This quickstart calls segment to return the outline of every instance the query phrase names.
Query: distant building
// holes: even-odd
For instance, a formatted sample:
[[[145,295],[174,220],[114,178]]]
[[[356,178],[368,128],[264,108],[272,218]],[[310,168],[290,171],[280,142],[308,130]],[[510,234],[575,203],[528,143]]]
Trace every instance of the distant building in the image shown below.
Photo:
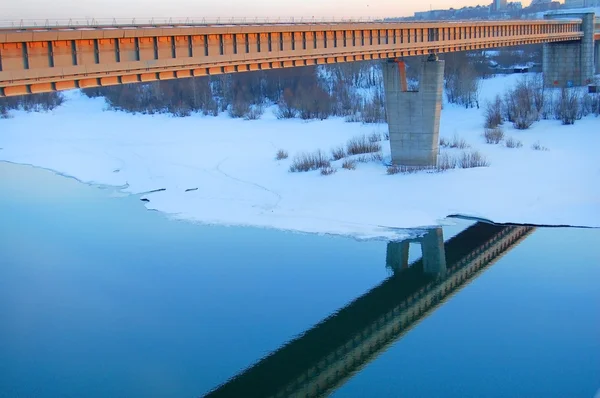
[[[587,7],[587,5],[588,1],[584,0],[566,0],[565,3],[565,8],[582,8]]]
[[[494,0],[493,2],[492,11],[497,12],[503,11],[507,9],[507,0]]]
[[[522,10],[523,8],[522,3],[520,2],[512,2],[508,4],[509,9],[516,10]]]

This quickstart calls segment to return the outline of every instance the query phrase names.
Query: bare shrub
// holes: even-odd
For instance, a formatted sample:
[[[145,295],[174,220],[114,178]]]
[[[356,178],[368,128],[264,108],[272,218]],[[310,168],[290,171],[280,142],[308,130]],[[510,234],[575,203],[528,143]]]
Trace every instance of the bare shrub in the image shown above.
[[[249,111],[243,116],[247,120],[258,120],[264,113],[264,106],[259,104],[260,105],[255,105],[250,107]]]
[[[534,150],[541,151],[548,151],[549,149],[541,144],[539,141],[538,141],[533,144],[532,144],[531,148]]]
[[[251,110],[250,103],[243,100],[235,100],[231,105],[228,110],[229,116],[233,118],[244,118],[248,115]]]
[[[9,119],[11,116],[8,111],[7,107],[4,106],[0,104],[0,119]]]
[[[346,151],[348,155],[352,155],[365,154],[381,151],[381,144],[378,142],[370,142],[365,135],[359,137],[355,137],[351,139],[347,142],[347,149]]]
[[[341,167],[347,170],[355,170],[356,168],[356,161],[351,159],[345,159]]]
[[[447,148],[450,147],[450,144],[448,140],[442,137],[441,137],[439,142],[439,146],[443,148]]]
[[[580,108],[576,89],[562,88],[559,99],[557,105],[556,104],[555,117],[556,119],[561,121],[563,125],[571,125],[575,123],[575,121],[581,119],[582,115]]]
[[[486,167],[490,166],[488,161],[479,151],[473,150],[468,152],[464,150],[458,161],[458,165],[462,168],[469,168]]]
[[[595,98],[591,95],[587,93],[586,93],[582,95],[580,103],[580,108],[582,116],[587,116],[593,113],[596,109]]]
[[[540,110],[538,110],[540,98],[540,90],[543,90],[543,85],[540,87],[537,83],[533,83],[526,79],[522,79],[513,90],[508,90],[505,96],[505,115],[507,120],[511,122],[516,129],[523,130],[530,128],[535,121],[539,120]],[[541,97],[543,100],[543,91]]]
[[[504,133],[501,127],[496,127],[494,128],[486,128],[484,134],[485,139],[487,144],[499,144],[502,140],[504,137]]]
[[[459,137],[455,134],[452,140],[452,142],[450,142],[450,148],[452,148],[465,149],[470,147],[468,143],[462,138]]]
[[[446,59],[445,82],[445,90],[449,102],[452,103],[465,106],[467,108],[479,107],[478,99],[480,90],[480,81],[475,68],[469,60],[466,53],[451,53],[443,55]]]
[[[397,165],[391,165],[387,167],[386,173],[389,175],[393,175],[397,174],[402,173],[405,168],[405,167]]]
[[[516,148],[520,148],[523,146],[522,142],[511,137],[510,137],[505,140],[505,146],[508,148],[514,149]]]
[[[423,171],[427,171],[436,170],[436,167],[430,166],[432,167],[426,166],[411,166],[395,165],[391,165],[387,167],[386,172],[388,175],[401,174],[414,174]]]
[[[361,109],[360,113],[361,121],[364,123],[382,123],[386,122],[386,118],[385,99],[382,91],[378,89],[375,93],[372,99],[365,101]]]
[[[297,117],[298,113],[297,109],[294,106],[294,102],[293,94],[289,89],[284,91],[283,95],[277,105],[277,109],[275,113],[277,119],[291,119]]]
[[[485,117],[486,117],[485,126],[486,129],[494,129],[503,123],[502,110],[502,102],[501,98],[498,94],[494,101],[487,104],[486,108]]]
[[[0,117],[5,118],[9,118],[8,114],[8,110],[19,109],[29,112],[36,112],[53,110],[64,102],[64,96],[59,92],[50,92],[46,93],[42,93],[20,96],[0,97]]]
[[[289,156],[288,152],[282,149],[281,149],[277,151],[276,156],[276,160],[280,160],[287,159]]]
[[[370,143],[376,143],[381,141],[381,136],[379,133],[375,132],[370,135],[369,135],[368,139]]]
[[[345,121],[349,123],[355,123],[362,122],[362,118],[360,114],[359,113],[356,113],[348,115],[345,117]]]
[[[371,153],[371,161],[379,161],[379,162],[383,161],[383,154],[381,152]]]
[[[372,160],[371,156],[367,155],[361,155],[353,158],[354,161],[358,163],[368,163],[372,161]]]
[[[322,168],[328,167],[330,166],[330,162],[322,151],[319,150],[313,153],[303,153],[295,156],[290,167],[289,172],[305,172]]]
[[[449,155],[449,154],[444,152],[438,156],[437,167],[436,166],[437,171],[442,172],[447,170],[456,168],[458,163],[457,158]]]
[[[322,167],[320,170],[320,174],[324,176],[332,175],[333,174],[337,172],[337,169],[330,166],[325,166],[327,167]]]
[[[343,146],[340,146],[331,150],[332,154],[332,159],[335,161],[342,159],[347,155]]]

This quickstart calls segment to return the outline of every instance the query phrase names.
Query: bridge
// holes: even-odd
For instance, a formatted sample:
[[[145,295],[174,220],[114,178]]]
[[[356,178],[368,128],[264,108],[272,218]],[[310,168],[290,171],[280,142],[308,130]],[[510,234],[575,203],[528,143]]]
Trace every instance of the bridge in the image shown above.
[[[408,266],[408,241],[388,243],[387,266],[394,270],[393,275],[378,286],[271,354],[208,393],[206,397],[314,397],[326,395],[341,386],[362,368],[367,365],[460,290],[535,230],[531,227],[498,226],[478,222],[444,244],[441,229],[433,230],[421,239],[423,258]]]
[[[600,31],[593,12],[574,14],[549,14],[542,20],[514,20],[431,22],[340,21],[336,22],[296,21],[267,23],[168,21],[164,23],[117,23],[77,25],[70,23],[49,23],[42,26],[27,23],[0,27],[0,96],[13,96],[73,89],[272,69],[368,60],[384,60],[383,68],[392,162],[408,166],[428,166],[436,164],[439,150],[439,127],[443,89],[444,61],[438,60],[437,54],[451,52],[544,43],[544,72],[546,83],[552,86],[585,85],[592,81],[595,69],[600,70]],[[408,90],[403,57],[429,55],[422,65],[419,91]]]

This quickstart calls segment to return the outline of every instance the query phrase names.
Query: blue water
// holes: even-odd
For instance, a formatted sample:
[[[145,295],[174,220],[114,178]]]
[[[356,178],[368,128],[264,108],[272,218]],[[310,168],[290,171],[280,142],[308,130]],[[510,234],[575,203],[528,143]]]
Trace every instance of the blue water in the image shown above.
[[[197,397],[208,392],[384,281],[392,273],[386,266],[386,242],[361,242],[348,238],[287,233],[274,230],[197,225],[169,219],[158,212],[145,211],[138,198],[117,196],[112,190],[92,187],[35,168],[0,163],[0,397]],[[592,397],[600,386],[600,230],[562,229],[538,229],[335,391],[334,396],[489,397]],[[446,239],[474,223],[462,221],[443,230]],[[411,245],[410,261],[420,257],[419,246]]]

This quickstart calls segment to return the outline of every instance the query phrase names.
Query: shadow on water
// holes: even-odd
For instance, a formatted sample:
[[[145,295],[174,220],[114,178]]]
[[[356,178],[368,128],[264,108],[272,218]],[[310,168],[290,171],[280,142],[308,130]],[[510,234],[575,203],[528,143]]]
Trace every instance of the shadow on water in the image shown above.
[[[208,393],[207,397],[303,397],[322,396],[332,392],[346,382],[359,370],[397,341],[415,325],[442,304],[451,296],[533,232],[535,228],[527,226],[504,226],[478,222],[444,243],[442,228],[432,229],[419,238],[387,243],[386,265],[391,271],[391,276],[377,286],[304,333]],[[410,243],[420,243],[423,254],[421,258],[409,265],[408,252]]]
[[[512,223],[503,223],[495,222],[491,220],[484,218],[465,215],[457,214],[451,214],[445,218],[471,221],[484,222],[490,224],[501,226],[522,226],[542,228],[567,228],[590,229],[600,229],[600,228],[596,227],[584,226],[565,224],[542,224],[520,223],[510,222]]]

